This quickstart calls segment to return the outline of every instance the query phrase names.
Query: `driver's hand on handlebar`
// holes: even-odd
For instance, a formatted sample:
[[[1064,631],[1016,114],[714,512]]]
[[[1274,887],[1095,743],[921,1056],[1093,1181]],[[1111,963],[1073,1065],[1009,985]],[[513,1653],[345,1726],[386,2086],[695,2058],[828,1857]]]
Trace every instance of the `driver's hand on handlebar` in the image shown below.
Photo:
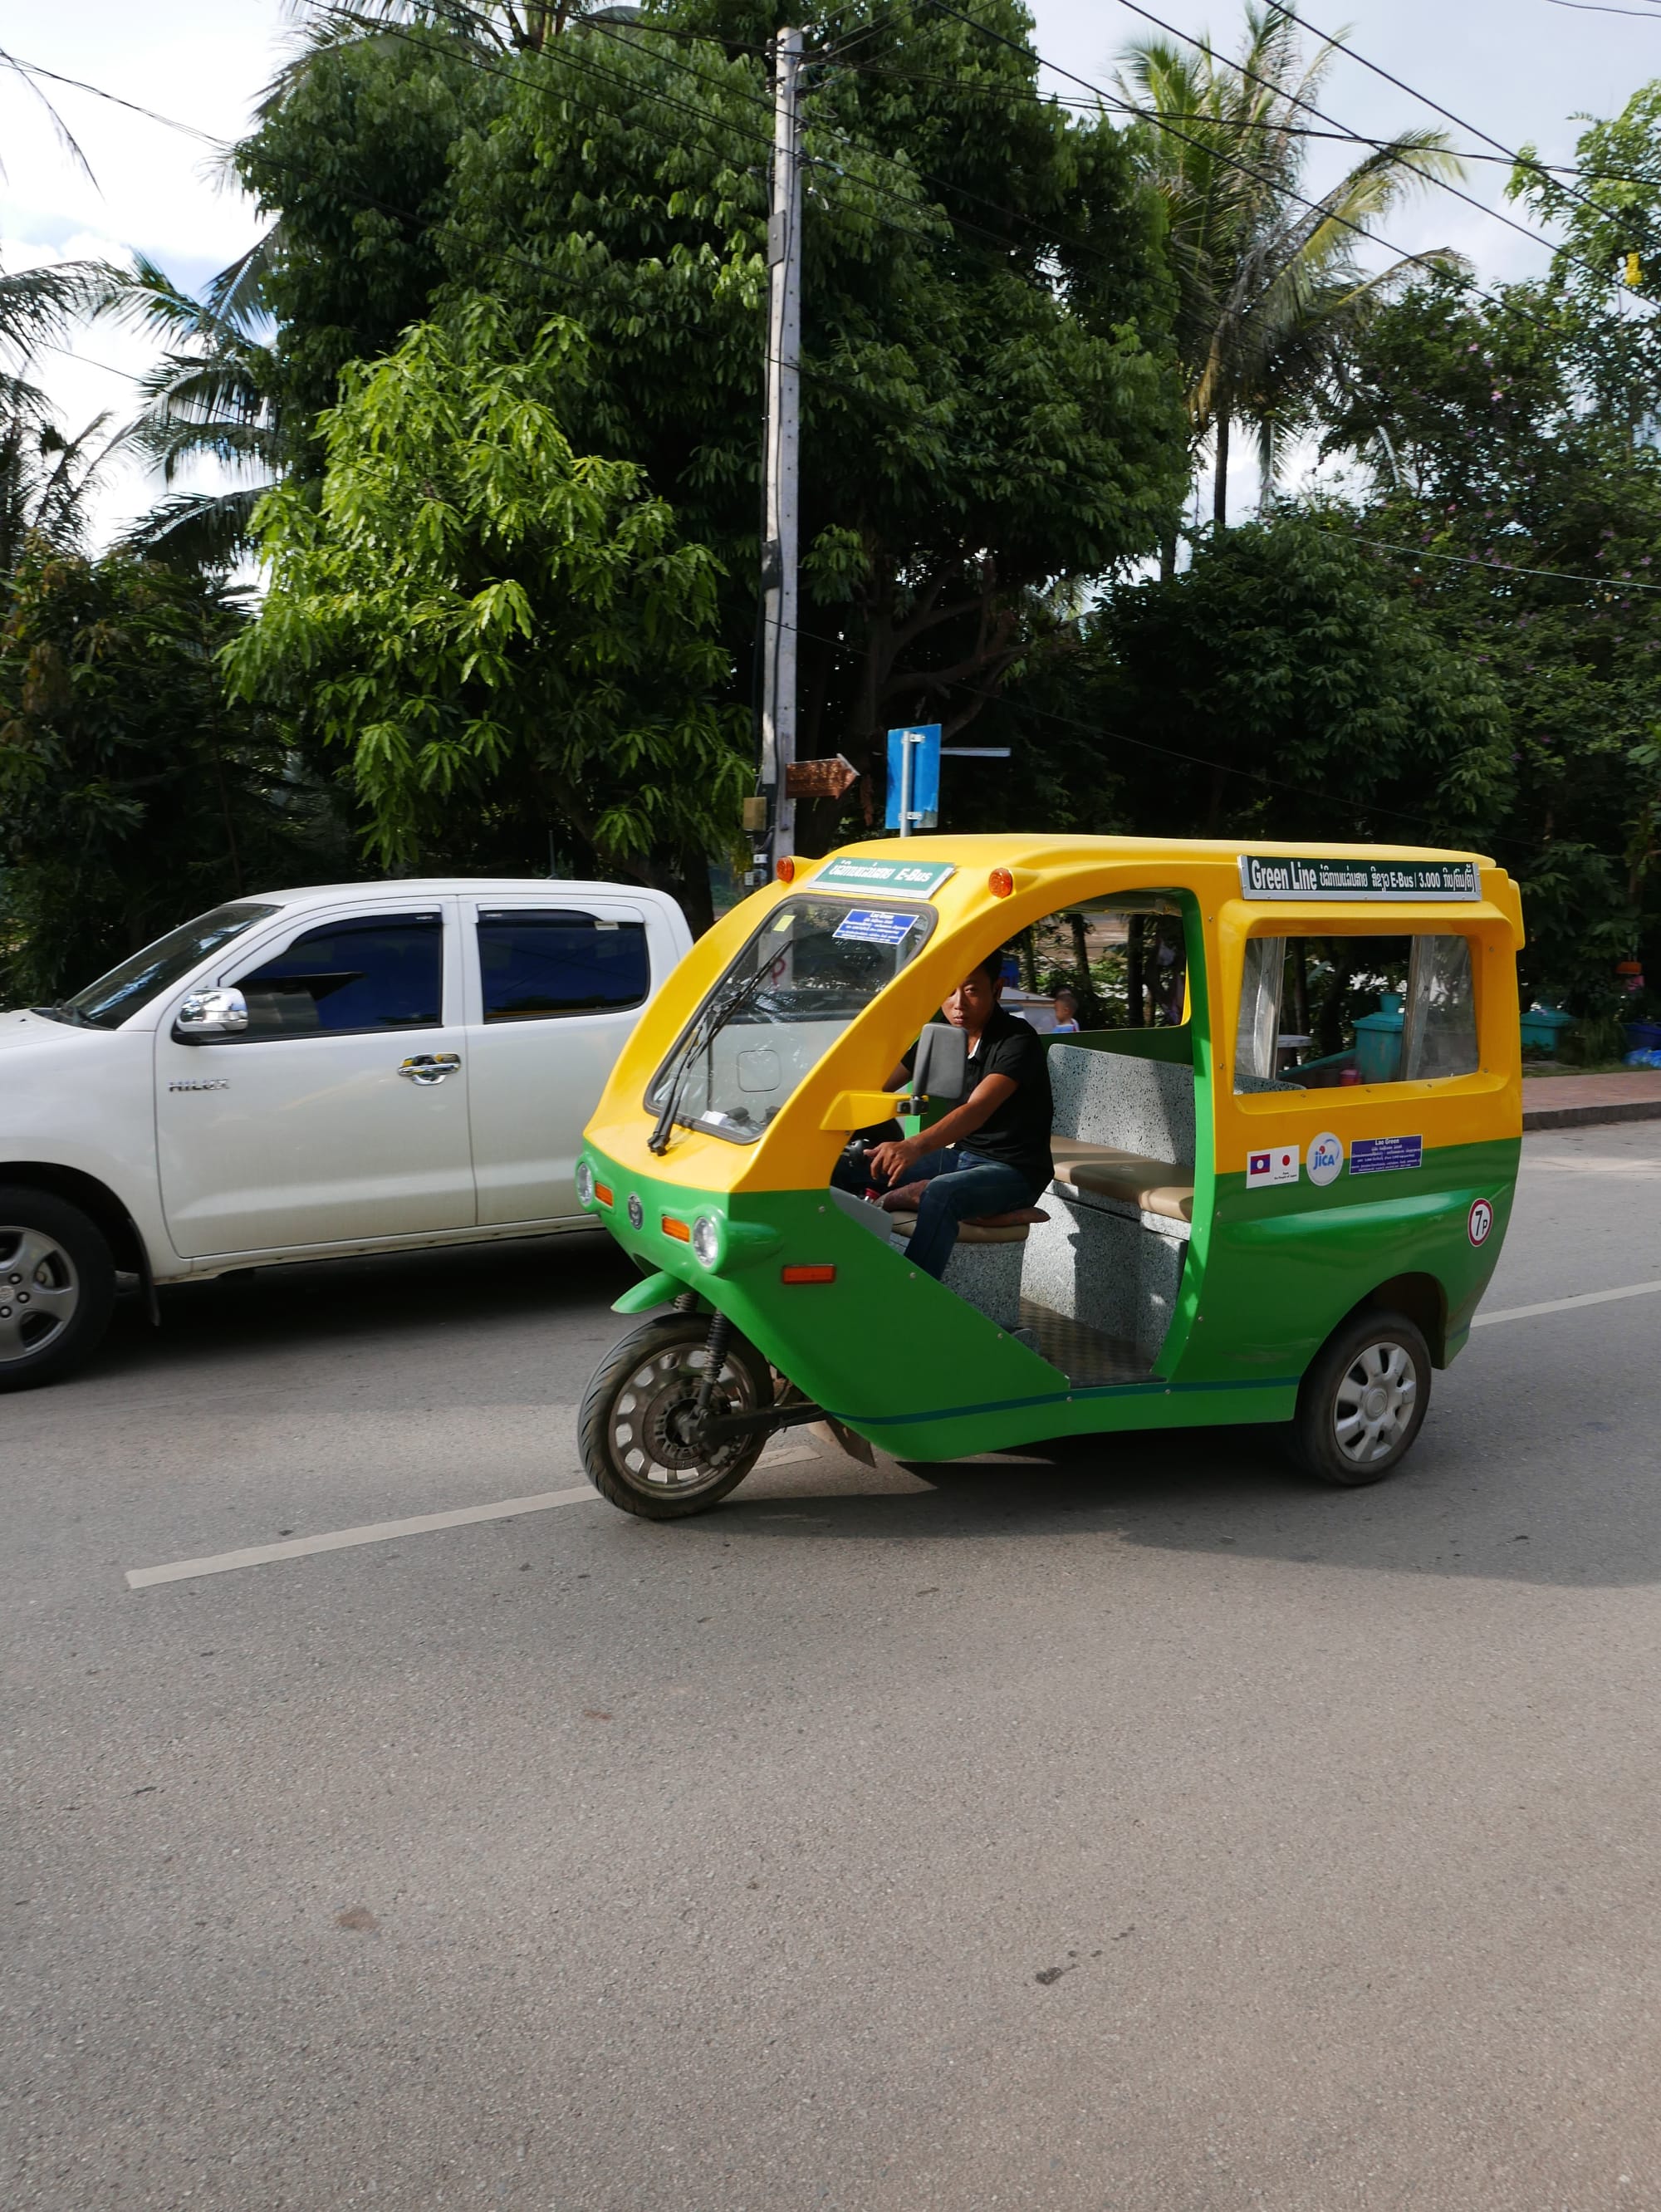
[[[916,1161],[931,1148],[921,1136],[896,1140],[887,1140],[870,1149],[866,1157],[866,1166],[874,1176],[886,1177],[891,1183],[900,1181]]]

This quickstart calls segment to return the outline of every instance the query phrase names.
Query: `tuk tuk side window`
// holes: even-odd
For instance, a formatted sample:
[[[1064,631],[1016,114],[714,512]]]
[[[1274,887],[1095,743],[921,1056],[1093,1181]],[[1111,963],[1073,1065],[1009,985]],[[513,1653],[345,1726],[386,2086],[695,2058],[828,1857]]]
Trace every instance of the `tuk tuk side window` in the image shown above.
[[[1463,935],[1425,933],[1405,937],[1253,938],[1247,944],[1235,1048],[1235,1093],[1446,1079],[1475,1072],[1480,1064],[1470,945]]]
[[[657,1073],[645,1095],[647,1109],[660,1115],[673,1103],[673,1120],[737,1144],[755,1142],[806,1076],[872,1001],[916,957],[932,931],[936,917],[932,908],[809,895],[789,898],[773,909],[710,992]]]

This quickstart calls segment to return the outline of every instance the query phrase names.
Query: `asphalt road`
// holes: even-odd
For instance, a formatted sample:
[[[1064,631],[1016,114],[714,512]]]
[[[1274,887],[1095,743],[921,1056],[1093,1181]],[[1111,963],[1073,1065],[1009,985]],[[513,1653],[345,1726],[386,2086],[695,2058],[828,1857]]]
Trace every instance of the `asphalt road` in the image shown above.
[[[1658,1297],[1588,1306],[1486,1328],[1445,1377],[1409,1469],[1374,1492],[1309,1488],[1251,1431],[1097,1443],[918,1473],[817,1453],[772,1466],[706,1519],[658,1528],[592,1501],[132,1591],[125,1570],[573,1486],[575,1407],[627,1274],[603,1240],[287,1273],[172,1294],[159,1340],[134,1321],[85,1380],[0,1402],[7,1767],[0,2049],[7,2099],[0,2197],[10,2212],[301,2212],[485,2207],[515,2212],[1550,2212],[1661,2206],[1661,1489],[1657,1480]],[[1536,1136],[1489,1311],[1661,1278],[1661,1124]]]

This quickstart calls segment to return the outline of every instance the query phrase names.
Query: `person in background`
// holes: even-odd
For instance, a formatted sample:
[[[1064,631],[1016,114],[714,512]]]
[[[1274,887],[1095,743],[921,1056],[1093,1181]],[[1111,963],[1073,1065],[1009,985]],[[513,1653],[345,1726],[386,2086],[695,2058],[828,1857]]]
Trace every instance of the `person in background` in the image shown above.
[[[1055,1016],[1054,1034],[1079,1034],[1080,1026],[1077,1018],[1077,1000],[1071,991],[1064,988],[1056,994],[1054,1000]]]

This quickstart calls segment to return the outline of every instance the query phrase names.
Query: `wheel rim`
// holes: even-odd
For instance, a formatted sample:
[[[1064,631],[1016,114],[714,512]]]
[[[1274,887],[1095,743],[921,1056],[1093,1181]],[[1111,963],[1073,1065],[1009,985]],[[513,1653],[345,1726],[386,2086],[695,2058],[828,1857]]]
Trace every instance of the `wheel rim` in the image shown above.
[[[63,1335],[74,1318],[81,1299],[81,1282],[70,1255],[58,1240],[41,1230],[0,1223],[0,1367],[36,1356]]]
[[[681,1344],[647,1352],[632,1371],[615,1397],[606,1433],[613,1464],[629,1482],[653,1492],[687,1495],[717,1483],[730,1474],[757,1440],[743,1436],[701,1457],[684,1438],[684,1425],[693,1413],[709,1361],[704,1345]],[[754,1385],[745,1369],[729,1357],[711,1389],[710,1408],[718,1414],[752,1410],[756,1403]]]
[[[1340,1379],[1334,1401],[1334,1432],[1340,1453],[1356,1467],[1374,1465],[1395,1454],[1406,1441],[1416,1401],[1416,1370],[1411,1356],[1401,1344],[1385,1340],[1364,1346]]]

